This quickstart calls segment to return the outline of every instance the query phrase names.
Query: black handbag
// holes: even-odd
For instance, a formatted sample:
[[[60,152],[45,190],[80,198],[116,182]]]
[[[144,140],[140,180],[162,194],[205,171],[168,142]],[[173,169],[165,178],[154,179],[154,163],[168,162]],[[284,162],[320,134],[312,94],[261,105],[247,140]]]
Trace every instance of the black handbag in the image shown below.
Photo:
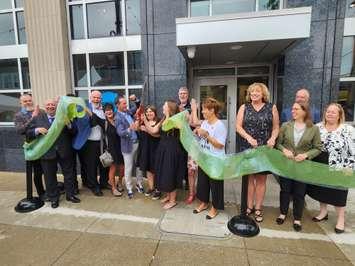
[[[104,140],[102,136],[100,143],[100,151],[101,155],[99,157],[100,161],[104,168],[109,167],[113,164],[114,161],[112,156],[107,149],[104,150],[103,146],[103,142]],[[104,137],[105,135],[106,147],[108,147],[108,140],[106,132],[107,131],[108,123],[106,119],[105,124],[105,132],[103,133]]]
[[[324,151],[321,152],[321,153],[312,159],[312,161],[320,163],[327,164],[328,166],[329,162],[329,153]]]

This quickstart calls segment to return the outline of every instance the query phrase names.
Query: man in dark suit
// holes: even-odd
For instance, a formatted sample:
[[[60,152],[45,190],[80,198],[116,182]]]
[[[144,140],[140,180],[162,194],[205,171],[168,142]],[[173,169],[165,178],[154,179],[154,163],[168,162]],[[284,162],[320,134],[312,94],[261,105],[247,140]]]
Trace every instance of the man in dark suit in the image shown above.
[[[20,97],[21,110],[15,114],[14,121],[17,133],[18,133],[24,136],[26,135],[26,131],[28,128],[31,122],[39,113],[43,113],[43,110],[40,110],[38,105],[35,107],[32,98],[32,96],[28,94],[25,94]],[[42,174],[43,174],[41,165],[40,160],[36,160],[32,161],[26,161],[26,174],[32,175],[32,171],[34,172],[34,176],[33,180],[35,185],[38,196],[43,200],[45,200],[45,192],[42,179]]]
[[[58,169],[57,164],[61,165],[62,172],[64,176],[64,184],[66,195],[66,200],[75,203],[79,203],[81,200],[74,195],[74,153],[71,146],[73,136],[75,132],[70,123],[65,127],[64,127],[61,133],[51,148],[40,158],[42,167],[44,174],[47,191],[47,195],[50,199],[52,208],[57,208],[59,205],[59,195],[57,187],[57,171]],[[47,133],[55,118],[56,110],[56,101],[51,99],[46,101],[45,106],[45,113],[41,113],[33,119],[28,130],[26,131],[26,135],[31,139],[36,138]]]

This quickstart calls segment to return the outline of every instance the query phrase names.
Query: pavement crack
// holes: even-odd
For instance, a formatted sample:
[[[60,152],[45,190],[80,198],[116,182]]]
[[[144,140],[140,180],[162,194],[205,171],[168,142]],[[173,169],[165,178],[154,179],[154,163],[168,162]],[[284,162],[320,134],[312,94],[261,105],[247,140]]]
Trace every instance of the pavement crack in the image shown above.
[[[161,234],[157,243],[154,251],[152,255],[151,259],[149,263],[149,266],[151,266],[155,258],[155,256],[159,247],[161,240],[162,236]]]

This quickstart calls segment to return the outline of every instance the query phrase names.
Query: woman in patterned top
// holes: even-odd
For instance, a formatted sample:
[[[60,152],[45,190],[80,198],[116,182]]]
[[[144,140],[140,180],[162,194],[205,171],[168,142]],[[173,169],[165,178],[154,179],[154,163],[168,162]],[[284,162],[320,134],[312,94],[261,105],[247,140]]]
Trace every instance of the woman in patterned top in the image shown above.
[[[323,121],[317,124],[320,130],[320,134],[322,143],[322,155],[317,161],[328,164],[332,167],[339,168],[347,168],[355,170],[355,142],[353,138],[354,134],[354,128],[351,126],[344,123],[345,118],[342,106],[336,103],[331,103],[326,109],[324,113]],[[320,213],[312,219],[314,222],[318,222],[329,219],[328,218],[327,204],[333,205],[337,213],[337,223],[335,227],[335,232],[339,234],[344,232],[345,222],[345,209],[347,198],[348,190],[343,190],[311,185],[307,189],[308,195],[320,202]]]
[[[242,137],[241,146],[242,151],[247,149],[254,148],[261,145],[266,145],[272,148],[274,145],[279,132],[279,115],[276,106],[269,102],[269,92],[267,87],[262,83],[254,83],[248,87],[246,99],[247,103],[241,106],[238,111],[236,125],[236,132]],[[247,210],[248,215],[255,212],[255,220],[262,223],[263,219],[262,207],[266,188],[266,173],[259,173],[257,174],[249,175]],[[255,202],[255,210],[254,207],[254,200]]]

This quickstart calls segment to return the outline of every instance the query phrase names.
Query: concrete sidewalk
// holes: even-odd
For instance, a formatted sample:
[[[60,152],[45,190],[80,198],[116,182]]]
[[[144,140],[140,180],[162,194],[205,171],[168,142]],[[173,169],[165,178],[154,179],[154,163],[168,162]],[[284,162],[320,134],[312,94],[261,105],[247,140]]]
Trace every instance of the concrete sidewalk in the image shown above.
[[[52,209],[48,203],[37,211],[25,214],[18,214],[13,209],[17,202],[25,196],[25,175],[21,173],[0,172],[0,265],[6,265],[217,265],[351,265],[355,265],[355,192],[350,190],[347,218],[346,233],[342,235],[334,235],[333,230],[335,223],[335,214],[331,209],[329,221],[319,224],[314,223],[310,220],[318,208],[317,203],[308,199],[303,224],[303,230],[300,234],[293,231],[290,217],[282,226],[276,225],[274,221],[278,214],[278,186],[273,178],[269,178],[265,203],[265,219],[261,226],[261,233],[255,238],[241,238],[231,234],[226,227],[227,220],[238,212],[239,207],[232,203],[227,203],[226,210],[210,222],[204,218],[206,213],[195,215],[191,212],[197,203],[187,206],[182,201],[185,191],[179,191],[179,205],[168,211],[163,211],[160,203],[137,193],[132,201],[125,196],[115,199],[108,190],[104,191],[104,197],[98,198],[85,188],[80,191],[81,204],[68,204],[62,196],[59,209]],[[239,202],[240,181],[226,182],[226,200]]]

